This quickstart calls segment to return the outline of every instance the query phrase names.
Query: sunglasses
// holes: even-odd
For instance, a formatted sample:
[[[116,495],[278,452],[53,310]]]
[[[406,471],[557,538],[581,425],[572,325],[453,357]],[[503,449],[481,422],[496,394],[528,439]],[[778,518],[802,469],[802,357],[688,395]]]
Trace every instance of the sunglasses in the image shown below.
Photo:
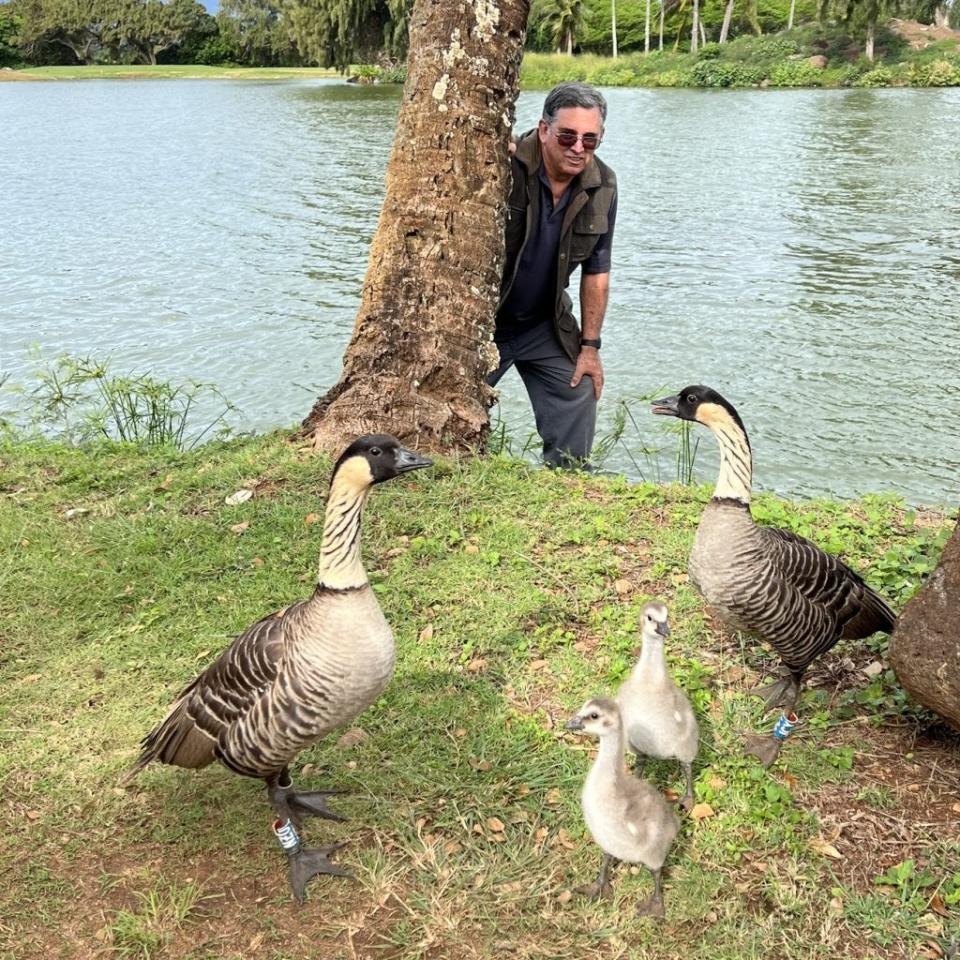
[[[597,134],[590,133],[579,135],[570,131],[553,132],[557,141],[562,147],[567,148],[573,147],[580,140],[585,151],[592,151],[596,150],[600,143],[600,138]]]

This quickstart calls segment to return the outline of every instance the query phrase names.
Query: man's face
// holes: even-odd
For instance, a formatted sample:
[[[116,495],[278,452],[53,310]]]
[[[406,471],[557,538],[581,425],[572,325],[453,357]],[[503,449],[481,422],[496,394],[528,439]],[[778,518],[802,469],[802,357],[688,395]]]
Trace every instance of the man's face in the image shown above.
[[[538,131],[543,156],[548,174],[557,179],[569,179],[579,174],[592,162],[593,150],[585,149],[581,138],[586,136],[589,142],[592,136],[598,144],[603,132],[601,114],[598,108],[567,107],[560,110],[554,123],[550,125],[540,119]],[[568,140],[577,138],[570,146],[561,143],[559,138]]]

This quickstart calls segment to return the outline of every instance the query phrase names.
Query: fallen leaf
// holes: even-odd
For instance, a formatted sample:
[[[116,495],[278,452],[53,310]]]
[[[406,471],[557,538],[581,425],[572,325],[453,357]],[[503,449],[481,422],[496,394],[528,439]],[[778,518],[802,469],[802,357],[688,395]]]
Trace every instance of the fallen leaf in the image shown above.
[[[933,940],[927,940],[924,945],[920,955],[931,960],[939,960],[945,956],[944,950],[938,942]]]
[[[42,675],[41,673],[34,673],[23,677],[23,683],[28,684],[32,684],[36,682],[41,679]]]
[[[544,659],[538,659],[530,662],[530,670],[540,670],[548,665],[548,660]]]
[[[564,905],[570,902],[572,899],[573,894],[569,889],[565,889],[557,896],[557,900],[560,904]]]
[[[614,582],[614,588],[617,594],[622,595],[629,593],[632,589],[632,585],[630,581],[625,579],[619,579]]]
[[[350,728],[342,734],[336,742],[336,746],[342,749],[352,747],[368,739],[368,735],[362,728]]]
[[[443,850],[447,855],[451,855],[460,851],[462,848],[461,844],[454,840],[447,840],[443,846]]]
[[[882,673],[884,669],[883,664],[879,661],[874,661],[862,669],[862,673],[869,678],[875,677]]]
[[[577,844],[567,832],[565,829],[561,828],[557,834],[557,842],[563,847],[570,850],[574,850],[577,849]]]
[[[559,788],[552,788],[545,794],[545,802],[549,805],[555,805],[559,803],[561,798],[561,793]]]
[[[518,787],[517,792],[518,796],[525,796],[529,794],[531,788],[526,784],[522,784]]]
[[[253,496],[253,491],[249,489],[240,489],[225,498],[225,503],[230,506],[238,505],[247,501]]]
[[[698,822],[715,815],[715,812],[710,804],[703,802],[695,805],[692,809],[690,813],[691,818]]]
[[[429,641],[433,636],[435,630],[432,623],[424,627],[419,634],[419,641],[424,642]]]
[[[486,659],[481,656],[470,661],[468,665],[468,670],[475,673],[482,672],[485,668],[487,663]]]
[[[920,784],[915,783],[908,785],[907,790],[914,793],[919,792],[921,788]]]
[[[534,837],[537,842],[542,843],[546,838],[548,834],[548,829],[545,827],[539,827],[534,833]]]
[[[80,516],[90,512],[89,508],[71,508],[66,510],[63,515],[65,519],[71,519],[77,516]]]
[[[941,916],[945,917],[949,917],[949,913],[943,900],[939,893],[936,893],[932,898],[930,902],[930,909]]]
[[[259,557],[254,557],[251,562],[254,566],[260,567],[264,565],[264,560]]]
[[[472,826],[472,832],[473,832],[481,836],[485,834],[482,826],[478,822]]]
[[[304,518],[304,522],[308,525],[312,525],[322,520],[322,515],[318,513],[308,513]]]
[[[467,732],[466,728],[457,728],[454,732],[454,736],[458,738],[462,738],[466,736]]]
[[[472,757],[467,760],[469,764],[474,770],[483,771],[489,771],[493,765],[491,761],[487,760],[483,760]]]
[[[795,776],[788,772],[784,772],[784,779],[791,788],[795,788],[799,783],[799,779]]]
[[[310,763],[305,763],[301,769],[301,776],[308,777],[306,776],[311,776],[315,773],[317,769],[316,764]]]
[[[667,800],[671,802],[674,802],[678,800],[680,796],[678,792],[670,788],[666,788],[664,791],[664,795]]]
[[[493,842],[502,843],[507,841],[507,836],[503,833],[494,833],[490,835],[490,838]]]
[[[712,790],[719,791],[727,786],[727,782],[722,778],[716,775],[712,775],[707,779],[707,784]]]
[[[816,836],[809,841],[810,847],[816,852],[824,856],[836,859],[843,859],[843,856],[836,847],[821,836]]]
[[[505,825],[502,820],[496,817],[491,817],[486,822],[488,829],[496,833],[503,833],[505,830]]]
[[[231,532],[237,534],[241,534],[250,527],[250,521],[245,521],[240,523],[235,524],[230,527]]]
[[[35,810],[26,810],[26,816],[29,820],[34,821],[38,820],[40,817],[40,813]]]

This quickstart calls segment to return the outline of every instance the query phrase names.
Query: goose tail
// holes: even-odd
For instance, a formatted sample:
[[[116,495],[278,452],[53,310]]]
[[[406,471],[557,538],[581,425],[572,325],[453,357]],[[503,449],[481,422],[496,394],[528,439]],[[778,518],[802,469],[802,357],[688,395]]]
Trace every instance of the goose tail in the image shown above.
[[[843,628],[842,637],[850,639],[859,639],[868,637],[877,632],[892,633],[896,620],[896,614],[882,597],[870,588],[866,586],[859,611]]]

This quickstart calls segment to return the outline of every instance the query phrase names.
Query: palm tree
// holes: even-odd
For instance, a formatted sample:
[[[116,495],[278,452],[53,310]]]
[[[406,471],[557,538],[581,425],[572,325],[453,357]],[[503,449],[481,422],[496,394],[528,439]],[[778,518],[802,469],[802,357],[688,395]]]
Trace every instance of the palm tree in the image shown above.
[[[572,55],[577,35],[583,25],[585,13],[584,0],[544,0],[537,5],[536,17],[539,21],[539,29],[546,33],[558,53],[565,51],[568,55]]]

